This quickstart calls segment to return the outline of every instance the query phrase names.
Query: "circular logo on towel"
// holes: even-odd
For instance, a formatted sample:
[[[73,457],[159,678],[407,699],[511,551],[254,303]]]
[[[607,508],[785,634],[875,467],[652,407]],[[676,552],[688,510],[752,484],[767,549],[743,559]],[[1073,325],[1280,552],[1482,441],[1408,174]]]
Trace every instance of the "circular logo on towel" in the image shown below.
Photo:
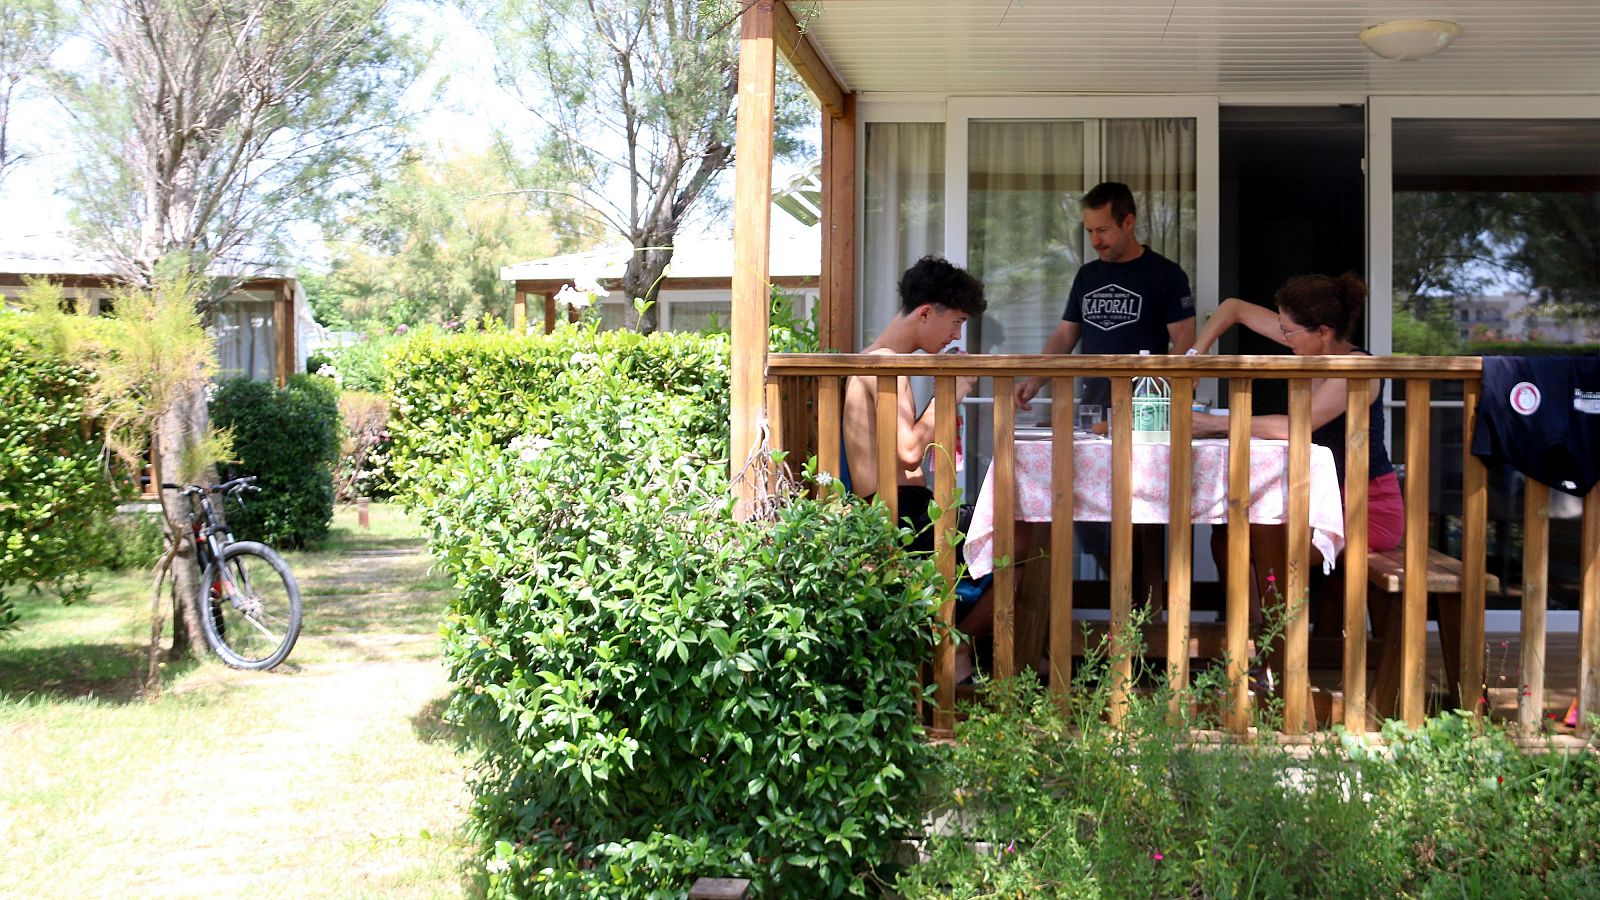
[[[1509,396],[1509,401],[1512,408],[1521,415],[1527,416],[1531,415],[1537,411],[1541,402],[1541,395],[1539,389],[1533,384],[1529,382],[1521,382],[1512,387]]]

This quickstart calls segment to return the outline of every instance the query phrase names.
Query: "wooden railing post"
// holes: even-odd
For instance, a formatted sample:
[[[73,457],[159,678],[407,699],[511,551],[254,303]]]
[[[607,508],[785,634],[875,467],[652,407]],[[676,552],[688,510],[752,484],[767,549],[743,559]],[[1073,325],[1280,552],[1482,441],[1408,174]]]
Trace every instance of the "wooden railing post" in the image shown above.
[[[1580,592],[1580,651],[1578,708],[1580,733],[1587,736],[1591,733],[1588,716],[1600,712],[1600,630],[1600,483],[1588,492],[1584,502],[1582,524]]]
[[[1250,491],[1250,444],[1252,399],[1250,378],[1234,377],[1229,380],[1229,492],[1227,532],[1226,638],[1228,662],[1228,680],[1232,690],[1226,724],[1231,731],[1242,733],[1248,729],[1250,717],[1248,676],[1250,660],[1250,532],[1248,518]]]
[[[953,730],[955,701],[954,682],[954,645],[949,630],[954,628],[955,598],[953,588],[956,575],[955,552],[952,542],[956,522],[954,453],[958,438],[956,426],[956,385],[954,377],[940,376],[935,379],[934,400],[935,428],[934,473],[933,492],[940,513],[934,523],[935,556],[938,569],[951,587],[940,607],[940,618],[947,631],[936,648],[934,662],[934,678],[936,686],[936,705],[933,727],[942,730]]]
[[[1462,622],[1460,641],[1460,684],[1456,686],[1460,705],[1481,715],[1486,712],[1485,679],[1485,571],[1487,520],[1487,482],[1485,465],[1471,451],[1482,384],[1480,378],[1463,380],[1463,456],[1461,557],[1463,564],[1461,588]]]
[[[876,383],[875,427],[876,431],[877,457],[875,461],[877,474],[877,497],[887,508],[892,523],[899,524],[898,496],[898,481],[901,468],[898,459],[898,379],[896,375],[878,375]]]
[[[1355,733],[1368,731],[1367,677],[1367,585],[1369,442],[1371,388],[1367,378],[1351,378],[1346,380],[1345,509],[1346,543],[1343,564],[1345,568],[1343,637],[1343,678],[1345,727]]]
[[[1426,638],[1429,489],[1429,458],[1431,382],[1417,377],[1406,381],[1406,436],[1405,557],[1406,571],[1403,597],[1400,717],[1412,728],[1420,726],[1425,716]]]
[[[1523,594],[1520,643],[1520,677],[1518,701],[1518,724],[1524,735],[1538,735],[1543,723],[1545,685],[1544,687],[1549,551],[1549,487],[1529,477],[1524,483],[1525,501],[1523,536]]]
[[[1013,393],[1014,378],[1004,376],[994,378],[993,435],[994,473],[994,615],[992,638],[994,676],[1003,679],[1015,674],[1015,591],[1017,580],[1017,565],[1015,539],[1015,463],[1014,446],[1015,408],[1009,400]]]
[[[1111,378],[1112,484],[1110,542],[1110,615],[1111,691],[1109,717],[1113,724],[1119,724],[1125,714],[1132,680],[1134,647],[1130,645],[1132,602],[1133,537],[1132,518],[1132,381],[1127,375]]]
[[[818,474],[825,473],[836,481],[843,470],[842,419],[841,379],[833,375],[819,375],[817,379],[818,400],[817,404]],[[828,489],[828,485],[819,485],[819,494]]]
[[[1052,492],[1051,509],[1049,647],[1050,666],[1049,685],[1062,711],[1066,710],[1072,677],[1073,599],[1073,557],[1075,481],[1073,424],[1075,419],[1071,377],[1056,377],[1051,380],[1052,411]]]
[[[1289,383],[1289,435],[1288,439],[1286,531],[1287,549],[1286,570],[1283,574],[1287,617],[1284,635],[1284,727],[1286,732],[1296,734],[1306,732],[1312,718],[1308,657],[1309,635],[1309,556],[1311,540],[1310,508],[1311,384],[1308,378],[1294,378]]]
[[[1166,622],[1168,675],[1173,694],[1171,713],[1177,718],[1183,711],[1179,708],[1183,691],[1189,685],[1189,640],[1191,624],[1192,576],[1192,503],[1193,469],[1192,442],[1194,379],[1186,377],[1171,378],[1170,408],[1167,618]]]

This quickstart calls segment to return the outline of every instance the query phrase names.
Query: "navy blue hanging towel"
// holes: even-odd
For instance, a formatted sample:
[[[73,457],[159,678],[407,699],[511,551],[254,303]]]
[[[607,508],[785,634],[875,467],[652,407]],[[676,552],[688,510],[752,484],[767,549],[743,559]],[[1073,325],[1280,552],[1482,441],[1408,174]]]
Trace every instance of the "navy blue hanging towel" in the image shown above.
[[[1600,355],[1551,357],[1484,357],[1483,381],[1471,451],[1487,464],[1505,463],[1547,486],[1581,497],[1600,479]]]

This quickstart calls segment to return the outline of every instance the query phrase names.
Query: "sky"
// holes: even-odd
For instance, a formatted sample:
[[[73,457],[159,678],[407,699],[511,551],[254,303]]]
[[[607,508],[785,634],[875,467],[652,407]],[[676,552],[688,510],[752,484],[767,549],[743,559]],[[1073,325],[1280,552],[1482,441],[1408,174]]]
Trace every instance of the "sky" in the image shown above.
[[[419,36],[441,42],[432,65],[405,99],[406,111],[414,114],[419,140],[429,148],[445,153],[468,152],[486,147],[495,124],[531,127],[534,119],[518,100],[496,84],[492,62],[497,51],[492,41],[481,35],[453,4],[403,2],[396,5],[394,14]],[[10,138],[35,156],[0,182],[0,254],[26,249],[31,252],[71,254],[73,250],[68,234],[70,207],[58,191],[70,175],[73,157],[70,143],[58,139],[67,118],[59,106],[36,86],[13,103]],[[320,268],[326,257],[317,227],[308,224],[296,234],[307,268]],[[64,47],[55,62],[68,65],[87,57],[88,47],[80,42]],[[688,235],[728,233],[731,223],[699,221],[692,222]],[[784,233],[803,229],[786,215],[773,216],[774,229]],[[774,173],[774,184],[783,184],[796,173],[780,166]],[[731,177],[725,177],[721,189],[725,197],[731,190]],[[443,82],[443,88],[435,99],[435,86]]]

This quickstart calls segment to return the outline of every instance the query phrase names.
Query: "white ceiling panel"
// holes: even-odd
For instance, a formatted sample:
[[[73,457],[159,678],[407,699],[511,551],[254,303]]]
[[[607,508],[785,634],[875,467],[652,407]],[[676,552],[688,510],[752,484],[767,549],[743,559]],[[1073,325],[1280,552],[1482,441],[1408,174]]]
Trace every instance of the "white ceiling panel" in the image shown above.
[[[790,0],[790,8],[848,90],[865,92],[1006,93],[1402,94],[1419,93],[1525,94],[1600,93],[1600,0],[1456,0],[1340,3],[1297,0],[1131,0],[1115,3],[1062,0]],[[1437,18],[1457,22],[1463,30],[1455,42],[1431,59],[1405,62],[1380,59],[1362,46],[1357,35],[1365,26],[1407,18]]]

